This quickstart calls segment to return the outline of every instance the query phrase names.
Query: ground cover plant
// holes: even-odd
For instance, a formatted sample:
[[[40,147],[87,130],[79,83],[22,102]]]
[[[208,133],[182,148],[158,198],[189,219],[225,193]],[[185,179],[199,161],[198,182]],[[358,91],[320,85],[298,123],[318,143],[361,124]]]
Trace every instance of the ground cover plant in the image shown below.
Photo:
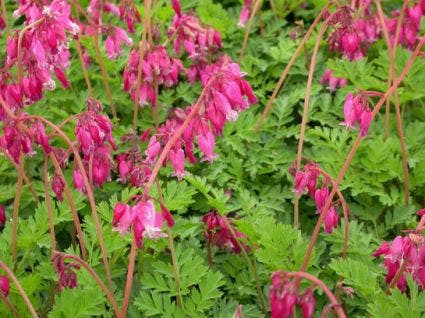
[[[233,0],[114,1],[98,0],[1,0],[0,151],[0,314],[5,317],[425,317],[425,195],[425,120],[424,1],[368,0],[339,1]]]

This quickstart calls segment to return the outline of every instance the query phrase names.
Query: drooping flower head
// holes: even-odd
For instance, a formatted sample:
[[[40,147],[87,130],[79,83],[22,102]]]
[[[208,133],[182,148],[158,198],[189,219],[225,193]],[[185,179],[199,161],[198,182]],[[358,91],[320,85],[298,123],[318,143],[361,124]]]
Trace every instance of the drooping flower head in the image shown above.
[[[387,271],[386,281],[389,285],[396,276],[400,269],[403,269],[396,282],[396,286],[402,291],[406,291],[406,274],[410,274],[421,289],[425,289],[425,239],[421,234],[411,233],[406,237],[398,236],[391,242],[383,242],[373,255],[375,257],[383,256],[385,260],[383,264]]]

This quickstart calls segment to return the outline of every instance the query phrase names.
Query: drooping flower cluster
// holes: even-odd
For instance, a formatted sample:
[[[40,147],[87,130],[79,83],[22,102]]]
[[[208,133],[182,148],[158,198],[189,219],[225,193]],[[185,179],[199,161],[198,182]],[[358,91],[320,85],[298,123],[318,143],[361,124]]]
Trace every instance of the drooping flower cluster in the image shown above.
[[[148,101],[152,105],[156,105],[157,95],[156,85],[161,86],[170,87],[175,86],[178,82],[178,76],[183,70],[183,66],[180,60],[169,56],[164,46],[154,46],[145,53],[142,62],[142,72],[141,77],[142,81],[138,95],[136,93],[138,78],[139,59],[140,57],[138,50],[131,50],[127,65],[123,73],[124,81],[124,90],[130,93],[131,98],[134,102],[138,96],[138,102],[140,106],[144,106]]]
[[[44,5],[42,3],[34,1],[21,1],[18,9],[14,13],[15,18],[24,15],[26,19],[25,23],[29,28],[23,35],[20,33],[8,38],[7,43],[6,70],[18,64],[20,59],[22,60],[23,79],[20,83],[5,85],[2,89],[2,94],[13,110],[23,107],[24,102],[23,98],[26,98],[25,103],[30,104],[41,99],[43,89],[55,89],[55,83],[52,77],[52,71],[66,89],[70,86],[65,74],[65,69],[69,67],[70,54],[67,33],[75,35],[79,32],[79,28],[77,24],[72,21],[70,15],[71,9],[67,2],[63,0],[56,0]],[[21,47],[19,47],[18,41],[19,37],[22,37]],[[10,77],[7,73],[5,78]]]
[[[373,43],[383,36],[382,28],[379,18],[378,13],[373,11],[371,7],[372,1],[366,0],[354,1],[354,8],[343,7],[337,12],[334,15],[330,22],[334,29],[328,39],[331,51],[341,52],[343,55],[351,60],[356,60],[364,57],[367,48]],[[398,44],[412,50],[417,42],[419,35],[422,15],[425,15],[425,1],[421,0],[419,3],[407,8],[405,12],[398,39]],[[400,11],[396,10],[391,12],[391,18],[384,17],[386,26],[389,34],[391,45],[394,45]]]
[[[333,72],[331,69],[327,69],[324,74],[320,81],[321,85],[327,85],[327,88],[332,92],[334,92],[337,88],[341,88],[347,85],[347,79],[343,78],[338,78],[333,76]]]
[[[59,275],[58,288],[59,293],[63,288],[71,288],[69,289],[75,288],[78,284],[77,275],[74,271],[80,269],[80,266],[76,263],[73,262],[69,263],[65,263],[63,255],[60,253],[55,253],[52,257],[52,262],[53,266]]]
[[[422,8],[421,4],[417,4],[412,7],[408,7],[404,15],[404,19],[399,34],[398,43],[409,49],[413,50],[418,39],[420,31],[421,21],[422,15],[424,15],[425,13]],[[394,11],[392,14],[392,18],[387,19],[386,22],[390,38],[391,44],[394,45],[395,38],[397,30],[397,26],[400,13],[399,11]],[[422,1],[422,6],[425,6],[424,1]]]
[[[93,20],[96,24],[99,24],[102,17],[102,12],[110,13],[116,16],[120,16],[120,11],[116,5],[108,1],[96,0],[91,0],[89,5],[87,9],[87,12],[92,16]]]
[[[184,130],[182,135],[174,144],[168,155],[168,159],[173,167],[176,176],[180,179],[185,175],[184,164],[185,158],[188,158],[189,162],[193,163],[197,160],[194,155],[194,142],[196,141],[200,150],[203,154],[203,161],[213,161],[216,156],[214,152],[215,144],[215,135],[221,135],[223,128],[227,120],[235,120],[240,112],[257,101],[250,85],[243,77],[244,74],[240,71],[239,66],[226,56],[222,56],[217,63],[207,66],[201,73],[201,81],[206,91],[204,99],[203,106],[195,115]],[[162,149],[183,123],[191,111],[194,106],[183,109],[177,108],[174,112],[174,117],[168,120],[162,125],[159,128],[155,139],[151,139],[148,148],[147,153],[151,153],[150,157],[154,157],[158,152],[158,143]]]
[[[205,67],[213,53],[218,51],[222,48],[221,36],[219,32],[208,26],[202,26],[198,18],[192,13],[186,14],[181,12],[180,4],[178,0],[172,1],[172,2],[175,13],[172,26],[168,31],[168,36],[174,39],[173,42],[174,50],[176,54],[180,53],[182,46],[192,62],[192,66],[188,68],[188,75],[189,81],[194,82],[198,77],[199,71]]]
[[[315,200],[316,206],[316,214],[325,213],[324,222],[324,229],[326,233],[332,233],[334,228],[338,227],[339,216],[337,212],[337,205],[334,201],[326,211],[324,209],[326,203],[329,197],[329,191],[328,184],[330,183],[326,176],[323,177],[320,189],[318,186],[318,181],[320,174],[319,166],[315,163],[307,163],[304,167],[302,171],[293,171],[294,179],[294,192],[298,195],[302,195],[306,190],[310,197]]]
[[[355,60],[363,58],[367,49],[371,44],[376,42],[382,35],[378,17],[376,13],[372,12],[371,5],[372,1],[366,0],[354,1],[354,9],[345,6],[341,7],[333,16],[329,22],[334,28],[334,30],[329,37],[328,41],[331,51],[341,52],[346,57],[351,60]],[[353,9],[358,10],[355,14]]]
[[[316,302],[311,288],[306,289],[301,295],[297,294],[294,281],[289,280],[285,273],[281,271],[273,273],[271,278],[272,282],[270,289],[270,305],[272,318],[288,318],[292,317],[297,304],[301,309],[303,318],[312,318],[315,310]]]
[[[135,22],[139,23],[141,22],[141,18],[136,6],[132,0],[123,0],[125,1],[121,1],[119,6],[120,18],[123,21],[125,21],[129,32],[132,33],[136,32],[135,31],[135,27],[134,26]]]
[[[398,236],[391,242],[384,242],[373,255],[375,257],[384,256],[384,266],[387,270],[386,281],[389,285],[394,279],[397,279],[396,286],[402,291],[406,291],[406,274],[410,274],[418,285],[423,289],[425,289],[425,238],[420,234],[412,233],[404,237]],[[399,275],[398,273],[401,268],[402,271]]]
[[[105,181],[110,180],[111,176],[111,171],[113,164],[111,153],[111,146],[114,150],[116,147],[112,135],[112,125],[108,117],[100,114],[102,108],[100,102],[89,99],[87,102],[88,106],[88,110],[78,116],[78,120],[75,129],[75,133],[79,150],[83,155],[82,159],[90,179],[95,186],[101,187]],[[86,191],[83,181],[83,178],[80,169],[75,169],[73,175],[74,185],[76,189],[82,192]]]
[[[122,235],[128,232],[131,226],[133,230],[133,234],[137,244],[138,248],[142,248],[142,240],[144,237],[150,239],[156,239],[160,237],[166,237],[166,234],[162,232],[163,221],[166,221],[168,226],[172,226],[174,223],[173,219],[169,211],[164,207],[162,207],[162,212],[158,213],[155,209],[154,205],[151,200],[142,200],[132,207],[126,204],[119,202],[114,206],[114,214],[112,224],[115,229]]]
[[[117,26],[113,26],[106,28],[106,32],[107,36],[105,42],[105,47],[107,55],[109,59],[115,59],[122,55],[122,43],[124,43],[128,46],[133,46],[133,41],[127,34],[125,30]]]
[[[246,249],[244,250],[249,251],[249,247],[242,243],[240,239],[246,238],[245,234],[235,229],[233,225],[231,220],[225,216],[220,215],[214,210],[201,217],[206,228],[204,233],[206,241],[209,246],[215,245],[221,249],[228,250],[238,254],[241,252],[241,248]],[[226,224],[225,219],[227,220],[228,225]],[[231,228],[229,230],[228,224]]]
[[[96,25],[87,25],[81,24],[82,33],[91,36],[98,32],[100,32],[106,36],[105,47],[106,52],[109,59],[115,59],[122,55],[122,44],[129,46],[133,46],[133,41],[127,34],[125,30],[117,26],[105,24],[102,18],[103,13],[108,13],[114,16],[124,17],[130,25],[132,31],[134,31],[134,24],[131,24],[133,22],[124,7],[119,9],[115,4],[107,1],[95,0],[91,0],[89,5],[86,11],[92,16],[92,22]],[[129,13],[133,12],[131,8],[135,6],[134,5],[127,8]]]
[[[27,124],[27,131],[23,131],[17,126],[15,121],[11,120],[4,120],[3,129],[4,134],[0,138],[0,148],[13,159],[14,163],[19,163],[19,159],[20,153],[31,156],[35,153],[32,146],[32,142],[41,146],[45,153],[48,154],[52,149],[49,144],[48,138],[43,124],[38,121],[25,121],[22,123]]]
[[[354,27],[353,23],[354,23],[350,8],[346,6],[342,6],[337,12],[333,14],[329,21],[329,22],[334,28],[328,39],[329,47],[331,51],[340,52],[346,57],[351,60],[356,60],[364,57],[365,53],[365,48],[359,35]]]
[[[8,277],[4,275],[0,275],[0,291],[4,297],[8,297],[10,289],[10,283]]]
[[[349,129],[353,129],[356,122],[359,126],[361,135],[365,137],[368,133],[369,127],[372,120],[372,115],[367,98],[362,94],[354,96],[351,92],[346,98],[344,105],[344,122],[340,125],[346,126],[347,130]]]

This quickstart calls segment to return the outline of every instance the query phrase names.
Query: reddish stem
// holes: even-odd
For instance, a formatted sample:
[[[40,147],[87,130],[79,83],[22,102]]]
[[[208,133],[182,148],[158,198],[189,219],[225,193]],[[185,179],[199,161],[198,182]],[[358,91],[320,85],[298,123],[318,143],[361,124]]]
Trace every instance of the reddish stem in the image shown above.
[[[17,235],[19,219],[19,209],[21,196],[22,192],[22,188],[24,169],[24,164],[25,160],[22,152],[20,152],[19,158],[18,171],[18,175],[17,186],[13,206],[13,210],[12,233],[12,240],[11,244],[12,252],[12,258],[16,267],[17,263]]]
[[[388,292],[389,294],[390,289],[394,287],[397,283],[400,278],[403,274],[407,266],[407,262],[404,260],[402,260],[402,263],[396,274],[393,278],[388,286],[387,294]]]
[[[75,36],[76,47],[78,54],[79,59],[84,78],[88,89],[89,95],[91,97],[93,97],[93,90],[88,73],[84,60],[82,48],[78,35],[76,38]]]
[[[407,74],[425,42],[425,37],[422,37],[400,75],[391,87],[378,102],[375,106],[372,112],[372,122],[375,117],[386,100],[395,91]],[[333,187],[327,201],[324,206],[323,211],[327,211],[329,209],[337,189],[341,183],[360,144],[363,137],[359,134],[348,154],[336,180],[335,183],[337,187]],[[309,262],[313,248],[317,239],[325,214],[326,213],[321,213],[315,227],[300,271],[305,271]],[[422,229],[425,222],[425,217],[424,215],[418,225],[418,229]]]
[[[75,204],[72,197],[71,192],[62,170],[58,161],[54,154],[50,152],[49,156],[52,163],[55,168],[55,170],[59,175],[64,182],[64,188],[65,196],[67,200],[73,217],[74,225],[75,229],[76,229],[83,259],[86,260],[87,256],[86,246],[83,233],[79,219],[78,213],[76,209]]]
[[[247,25],[245,32],[244,39],[242,45],[238,62],[240,64],[242,60],[246,46],[248,41],[249,35],[252,25],[255,15],[260,8],[260,6],[262,2],[262,0],[256,0],[256,1],[252,9]]]
[[[343,210],[344,222],[344,234],[343,253],[342,253],[344,258],[346,257],[348,248],[349,230],[349,225],[348,218],[349,212],[347,203],[345,199],[335,181],[327,172],[322,169],[318,167],[312,167],[309,169],[315,170],[321,174],[328,180],[332,183],[332,187],[337,189],[336,192],[338,196]]]
[[[13,305],[8,299],[8,298],[3,295],[4,294],[0,292],[0,298],[7,306],[12,313],[15,318],[20,318],[20,316],[17,310]]]
[[[51,245],[51,249],[52,255],[56,250],[56,244],[54,226],[54,218],[50,195],[49,179],[48,174],[48,165],[47,156],[45,156],[44,165],[44,175],[45,195],[45,199],[49,220],[49,228]]]
[[[108,76],[103,60],[101,52],[99,45],[99,37],[97,32],[94,33],[93,41],[97,59],[101,72],[106,92],[106,93],[110,106],[114,121],[118,119],[111,91],[109,84]]]
[[[0,268],[1,268],[6,272],[9,277],[14,283],[18,291],[21,295],[29,310],[33,318],[38,318],[38,316],[32,304],[24,290],[17,279],[13,273],[8,267],[6,264],[1,261],[0,262]]]
[[[37,204],[41,202],[40,201],[33,187],[32,188],[32,183],[25,173],[25,169],[24,171],[23,178],[25,183],[28,187],[34,199]],[[14,166],[17,171],[19,169],[19,165],[17,164],[16,163],[11,156],[2,149],[0,149],[0,150],[9,160]]]
[[[99,219],[97,214],[93,191],[91,187],[81,158],[77,150],[74,145],[68,137],[64,134],[62,130],[48,120],[42,117],[38,116],[25,116],[17,118],[7,105],[0,93],[0,103],[7,114],[11,118],[17,121],[17,125],[24,131],[28,132],[28,128],[24,126],[20,120],[24,120],[31,119],[39,120],[43,122],[49,126],[66,142],[74,154],[74,158],[81,173],[91,208],[92,214],[96,229],[96,233],[97,233],[103,261],[108,282],[110,290],[112,290],[112,278],[108,261],[106,249],[104,243],[102,231]]]
[[[131,245],[129,259],[129,263],[127,272],[127,276],[124,294],[121,310],[120,315],[122,318],[126,317],[129,302],[131,293],[131,289],[133,280],[135,264],[135,262],[137,251],[137,247],[136,242],[134,237]]]
[[[140,88],[142,83],[142,64],[144,56],[146,49],[146,34],[148,30],[150,22],[150,8],[151,4],[150,0],[146,0],[144,4],[145,4],[145,16],[143,29],[142,34],[142,38],[139,44],[139,55],[138,68],[136,88],[135,95],[134,103],[133,118],[133,130],[136,131],[137,127],[137,122],[139,103],[140,92]]]
[[[266,106],[254,130],[255,132],[259,131],[263,122],[267,116],[286,78],[293,65],[298,57],[302,51],[307,41],[310,37],[313,31],[322,18],[325,12],[327,12],[329,5],[326,5],[321,11],[312,24],[303,38],[294,54],[292,56],[290,60],[283,71],[281,76],[271,96],[268,101]]]
[[[116,317],[120,317],[119,309],[114,297],[112,293],[102,281],[95,271],[83,260],[77,256],[75,255],[69,254],[65,254],[59,253],[62,255],[63,259],[71,259],[75,261],[85,268],[89,274],[93,277],[96,282],[105,294],[111,305],[113,310]]]
[[[10,26],[8,21],[6,5],[5,4],[5,0],[2,0],[0,1],[1,3],[2,17],[5,24],[6,32],[8,38],[10,34]]]
[[[390,87],[396,75],[395,72],[395,63],[398,39],[400,34],[401,26],[408,1],[404,2],[398,21],[393,47],[391,44],[388,29],[386,25],[384,16],[381,5],[379,0],[375,0],[380,21],[383,31],[387,46],[388,54],[390,59],[389,76],[387,83],[387,90]],[[404,189],[405,205],[409,206],[409,174],[405,139],[402,126],[402,117],[400,111],[399,100],[397,91],[394,91],[394,102],[396,113],[396,124],[400,142],[404,176]],[[385,134],[387,139],[389,135],[389,116],[390,98],[386,99]]]
[[[301,271],[299,272],[291,272],[285,273],[288,277],[293,278],[300,279],[304,279],[308,280],[319,287],[322,290],[329,300],[334,308],[334,310],[338,317],[343,318],[347,317],[346,316],[342,308],[334,294],[330,290],[325,283],[316,277],[310,274]]]
[[[313,51],[309,70],[304,102],[302,118],[300,135],[298,145],[295,170],[297,171],[300,169],[305,133],[308,117],[308,109],[311,92],[314,70],[315,69],[317,56],[320,45],[321,40],[327,27],[330,17],[325,20],[325,21],[322,25],[318,34]],[[298,228],[299,224],[299,196],[295,193],[294,202],[294,227]]]
[[[177,306],[179,307],[183,307],[183,300],[180,287],[180,282],[179,267],[177,258],[174,246],[174,241],[171,230],[169,226],[166,226],[167,235],[169,247],[171,255],[173,272],[176,290],[177,296],[176,294]],[[162,194],[162,189],[157,179],[156,182],[157,188],[161,206],[165,206],[165,203]]]
[[[141,197],[146,198],[149,194],[150,189],[155,181],[161,167],[169,152],[173,146],[176,141],[180,138],[187,126],[194,116],[197,114],[208,89],[213,82],[219,75],[217,75],[209,81],[205,86],[202,92],[197,101],[187,116],[185,120],[179,128],[169,140],[163,149],[159,157],[156,162],[149,179],[144,188],[143,196]],[[129,263],[127,274],[126,284],[121,313],[124,317],[126,313],[131,291],[132,282],[134,273],[135,261],[137,249],[135,239],[133,239],[130,252]]]

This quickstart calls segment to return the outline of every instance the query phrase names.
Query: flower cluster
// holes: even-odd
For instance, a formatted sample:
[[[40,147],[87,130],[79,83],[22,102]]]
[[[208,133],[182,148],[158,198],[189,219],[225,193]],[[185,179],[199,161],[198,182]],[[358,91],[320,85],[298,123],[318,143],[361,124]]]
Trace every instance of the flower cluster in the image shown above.
[[[357,123],[360,128],[360,134],[365,137],[368,133],[369,127],[372,120],[372,115],[367,98],[362,94],[354,96],[351,92],[346,98],[344,105],[344,122],[340,124],[347,127],[347,129],[354,128],[354,124]]]
[[[201,73],[201,81],[206,91],[203,106],[200,111],[196,113],[186,127],[181,137],[175,142],[173,147],[169,153],[168,158],[175,172],[175,176],[180,180],[185,173],[184,168],[184,163],[186,156],[190,162],[194,163],[196,159],[193,153],[194,147],[194,141],[196,140],[199,148],[203,155],[202,161],[213,161],[216,156],[214,152],[215,144],[215,135],[221,135],[223,128],[227,120],[236,120],[238,113],[257,101],[250,85],[243,77],[244,74],[240,71],[239,66],[231,61],[227,56],[222,56],[218,62],[207,66]],[[162,125],[159,128],[155,139],[151,139],[147,152],[152,153],[151,156],[158,153],[158,143],[162,149],[184,122],[194,106],[183,109],[177,108],[174,112],[174,117],[168,120]]]
[[[178,82],[178,76],[183,70],[183,66],[180,60],[169,56],[164,46],[154,46],[144,54],[142,62],[142,72],[141,76],[142,80],[138,94],[136,93],[138,78],[138,72],[140,55],[136,49],[131,51],[127,65],[123,73],[124,81],[124,90],[129,92],[133,101],[138,97],[138,102],[141,107],[150,101],[151,105],[156,105],[157,97],[157,92],[156,85],[161,86],[170,87],[175,86]]]
[[[328,186],[329,180],[325,176],[322,181],[320,189],[318,186],[318,179],[320,175],[320,169],[316,163],[309,163],[304,166],[303,171],[296,171],[294,175],[294,192],[298,195],[302,195],[306,191],[308,192],[309,196],[315,200],[316,206],[316,214],[325,213],[324,222],[324,229],[326,233],[332,233],[334,228],[338,227],[339,216],[337,212],[337,207],[336,203],[332,203],[328,210],[324,210],[325,205],[329,197],[329,190]]]
[[[46,133],[44,125],[38,121],[34,121],[30,123],[26,121],[25,122],[29,126],[25,132],[18,128],[15,122],[11,120],[5,120],[3,127],[4,134],[0,138],[0,148],[13,159],[15,163],[19,163],[20,152],[26,155],[33,155],[34,153],[32,146],[33,140],[36,144],[40,145],[47,155],[52,149],[49,144],[48,137]]]
[[[79,265],[73,262],[71,263],[65,263],[63,255],[60,253],[55,253],[52,257],[52,264],[59,276],[58,288],[59,292],[64,288],[75,288],[78,284],[77,275],[74,270],[78,270],[80,267]]]
[[[327,88],[332,92],[334,92],[337,88],[341,88],[347,85],[347,79],[343,78],[338,78],[333,76],[333,71],[329,69],[327,69],[324,74],[320,81],[321,85],[327,85]]]
[[[156,239],[160,237],[166,237],[166,234],[162,232],[163,221],[166,220],[168,226],[172,226],[174,223],[173,219],[169,211],[164,206],[162,209],[162,213],[158,213],[155,209],[154,205],[151,200],[142,200],[132,207],[126,204],[119,202],[115,205],[112,226],[122,235],[128,232],[130,227],[132,226],[134,237],[139,248],[142,248],[142,241],[143,237],[150,239]]]
[[[9,295],[10,287],[10,283],[8,277],[4,275],[0,275],[0,291],[4,297],[7,297]]]
[[[115,4],[107,1],[91,0],[89,5],[87,11],[92,17],[93,21],[91,21],[97,25],[87,25],[81,24],[82,34],[86,34],[90,36],[100,31],[102,33],[106,36],[105,47],[106,52],[109,59],[115,59],[122,55],[122,44],[124,43],[128,46],[133,46],[133,41],[127,34],[125,30],[117,26],[104,24],[101,18],[103,13],[108,13],[114,16],[118,16],[126,19],[129,24],[129,29],[134,32],[134,22],[123,7],[119,9]],[[129,13],[133,12],[133,6],[128,7]]]
[[[67,2],[63,0],[54,0],[50,4],[42,5],[42,3],[33,1],[21,1],[19,7],[14,13],[15,18],[25,14],[26,20],[26,24],[29,29],[23,34],[16,34],[12,37],[8,38],[7,43],[6,70],[21,62],[22,64],[17,67],[21,67],[25,74],[19,83],[7,85],[2,88],[2,94],[13,110],[24,105],[23,97],[27,98],[25,103],[30,104],[41,99],[43,88],[48,89],[55,89],[55,83],[52,77],[52,71],[66,89],[70,86],[65,74],[65,69],[69,67],[70,51],[67,36],[67,32],[76,35],[79,31],[78,25],[72,21],[70,15],[71,9]],[[19,38],[23,39],[19,46]]]
[[[423,3],[415,5],[412,7],[408,7],[405,13],[404,18],[400,31],[398,40],[398,44],[402,45],[409,49],[414,49],[416,43],[419,35],[421,23],[421,19],[425,12],[423,9],[425,9],[424,1],[421,2]],[[386,23],[388,30],[390,38],[391,44],[394,45],[395,38],[397,30],[397,26],[400,13],[399,11],[392,12],[392,18],[387,19]]]
[[[116,5],[108,1],[96,0],[91,0],[89,5],[87,9],[87,11],[92,17],[95,23],[98,24],[100,23],[102,13],[105,12],[110,13],[116,16],[120,16],[120,11]]]
[[[397,279],[396,286],[402,291],[406,291],[406,273],[410,274],[418,285],[423,289],[425,288],[425,241],[423,235],[412,233],[405,237],[397,236],[391,243],[384,242],[373,255],[375,257],[384,256],[384,265],[387,271],[386,281],[389,285],[394,279]],[[397,273],[401,270],[401,273]]]
[[[116,148],[112,135],[112,125],[108,117],[100,114],[101,106],[99,102],[90,99],[87,101],[88,107],[88,111],[80,114],[75,129],[75,133],[78,144],[78,148],[83,155],[83,160],[86,170],[90,172],[89,177],[94,185],[101,187],[106,180],[110,180],[113,163],[111,155],[111,150],[107,143],[114,149]],[[83,178],[80,170],[76,169],[73,174],[74,185],[76,189],[82,192],[86,191],[83,181]]]
[[[221,36],[219,32],[212,28],[207,26],[202,26],[198,18],[193,13],[187,14],[181,12],[180,4],[178,0],[172,1],[172,2],[175,13],[172,26],[168,31],[168,35],[170,38],[174,38],[173,43],[175,53],[179,55],[182,45],[193,65],[188,70],[189,81],[194,82],[198,77],[200,69],[203,69],[208,62],[212,54],[218,51],[222,47]]]
[[[109,59],[115,59],[120,56],[121,56],[122,52],[122,43],[124,43],[128,46],[133,46],[133,41],[127,34],[124,29],[116,26],[106,28],[107,36],[105,42],[105,47],[107,55]]]
[[[273,273],[271,278],[272,282],[270,289],[270,305],[272,318],[289,318],[293,316],[294,310],[297,304],[301,309],[303,318],[309,318],[313,317],[316,304],[316,302],[311,288],[306,289],[301,295],[297,294],[297,290],[294,283],[287,278],[285,273],[281,271]]]
[[[213,210],[202,217],[202,221],[206,227],[205,232],[205,238],[207,242],[210,246],[215,245],[220,248],[231,251],[237,254],[241,253],[241,248],[246,249],[244,250],[249,251],[249,247],[239,241],[239,239],[246,238],[245,234],[235,229],[231,221],[226,216],[222,216],[218,214],[215,210]],[[226,223],[225,218],[227,220],[228,226]],[[229,226],[231,227],[229,230]]]
[[[334,30],[329,37],[328,41],[330,45],[330,50],[340,52],[350,60],[355,60],[363,58],[368,47],[379,39],[382,35],[377,14],[373,13],[371,9],[371,1],[365,0],[354,2],[356,11],[361,12],[361,15],[355,14],[353,18],[352,9],[346,6],[341,7],[333,16],[330,20],[330,24],[334,27]]]
[[[134,34],[135,30],[134,26],[135,22],[139,23],[141,22],[141,18],[136,6],[135,5],[133,1],[129,0],[125,0],[120,2],[119,8],[120,18],[123,21],[125,21],[129,32]]]

